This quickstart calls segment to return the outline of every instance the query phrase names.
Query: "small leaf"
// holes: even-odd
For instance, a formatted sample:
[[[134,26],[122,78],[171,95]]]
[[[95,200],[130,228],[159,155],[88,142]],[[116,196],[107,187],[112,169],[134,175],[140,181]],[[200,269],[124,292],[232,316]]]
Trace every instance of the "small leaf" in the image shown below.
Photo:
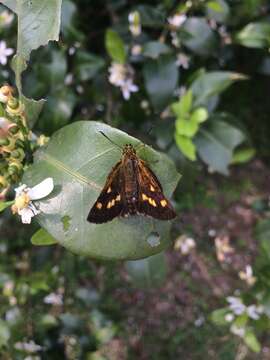
[[[225,0],[214,0],[212,1],[208,1],[206,5],[207,7],[207,16],[212,19],[219,23],[225,23],[228,18],[230,14],[230,8]]]
[[[46,147],[40,149],[36,154],[33,165],[28,168],[24,174],[23,181],[31,187],[47,177],[52,177],[55,185],[53,192],[46,198],[39,201],[39,209],[41,213],[36,217],[41,226],[47,231],[63,246],[75,253],[102,259],[136,259],[146,257],[160,252],[167,246],[170,226],[170,222],[157,220],[142,216],[131,216],[127,218],[116,218],[112,221],[99,225],[87,222],[87,215],[101,191],[112,168],[121,157],[119,149],[101,135],[99,131],[102,131],[119,146],[130,143],[135,146],[139,144],[139,140],[129,136],[123,132],[101,123],[92,121],[79,121],[62,128],[53,135]],[[164,187],[165,195],[170,196],[178,181],[179,176],[172,161],[163,154],[157,152],[147,146],[138,151],[138,156],[148,162]],[[159,234],[160,240],[158,246],[154,246],[146,240],[153,231]],[[65,225],[67,217],[68,215],[68,225]]]
[[[267,22],[253,22],[245,26],[242,30],[237,33],[235,37],[235,41],[244,46],[251,48],[268,48],[270,45],[270,24]]]
[[[226,308],[221,308],[223,309],[218,309],[212,312],[211,315],[211,321],[215,324],[221,326],[228,325],[228,321],[226,321],[225,317],[228,312],[228,309]]]
[[[198,108],[192,113],[191,118],[191,122],[195,122],[199,124],[205,122],[208,118],[208,113],[207,109],[201,107],[199,108]]]
[[[33,245],[42,246],[52,245],[57,244],[57,241],[45,230],[41,228],[31,237],[31,242]]]
[[[159,286],[161,286],[164,281],[166,277],[167,269],[166,261],[164,253],[161,253],[156,255],[151,256],[145,259],[134,261],[128,261],[125,265],[129,275],[131,277],[133,284],[137,287],[145,288],[149,288]]]
[[[251,330],[247,330],[244,336],[244,341],[249,348],[253,351],[257,353],[259,353],[261,350],[261,346],[253,331]]]
[[[213,72],[208,72],[200,74],[193,82],[191,86],[191,89],[193,93],[194,99],[194,106],[205,105],[210,98],[222,92],[235,82],[235,81],[248,79],[244,75],[237,73],[225,71],[211,71]]]
[[[143,71],[145,86],[151,101],[154,107],[158,111],[163,110],[170,100],[177,85],[178,81],[178,70],[175,62],[175,58],[170,55],[162,55],[156,60],[148,60],[144,65]]]
[[[7,322],[6,322],[1,319],[0,320],[0,349],[7,345],[11,335],[10,332],[8,325],[7,327]]]
[[[14,204],[14,201],[11,201],[3,202],[1,200],[0,205],[0,212],[4,211],[4,210]]]
[[[111,56],[112,60],[118,63],[124,64],[126,60],[126,54],[125,47],[124,43],[118,34],[118,33],[110,29],[109,28],[106,32],[105,43],[106,49],[109,55]]]
[[[191,139],[187,137],[179,135],[176,132],[175,136],[175,140],[177,145],[181,151],[189,160],[194,161],[196,160],[196,148]]]
[[[238,129],[229,124],[222,121],[208,121],[205,125],[201,127],[196,137],[195,142],[199,154],[203,161],[207,164],[214,170],[226,175],[228,174],[228,167],[231,162],[234,148],[244,141],[245,137],[243,133]]]
[[[248,147],[250,148],[245,148],[237,149],[234,153],[232,159],[231,164],[234,164],[245,163],[249,161],[255,156],[256,150],[253,148]]]
[[[183,119],[179,118],[176,122],[176,130],[177,134],[185,136],[189,138],[192,138],[197,132],[199,128],[198,122],[195,121],[190,119]]]
[[[186,118],[188,117],[191,110],[192,104],[192,91],[190,90],[188,90],[181,98],[179,101],[172,104],[172,109],[175,115],[180,118]]]

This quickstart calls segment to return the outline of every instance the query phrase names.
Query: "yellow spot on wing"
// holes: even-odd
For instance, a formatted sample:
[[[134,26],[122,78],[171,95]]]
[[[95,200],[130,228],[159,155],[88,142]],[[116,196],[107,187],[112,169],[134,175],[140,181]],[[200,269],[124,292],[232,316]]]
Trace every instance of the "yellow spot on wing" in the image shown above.
[[[96,205],[97,208],[100,209],[102,208],[102,203],[98,202]]]
[[[143,193],[142,196],[142,200],[144,201],[148,200],[148,196]]]
[[[121,196],[119,195],[118,194],[115,200],[118,201],[122,200],[121,199]]]
[[[161,206],[164,207],[167,205],[167,201],[164,199],[160,201]]]
[[[110,209],[111,207],[111,202],[108,202],[107,207],[107,209]]]
[[[155,189],[151,184],[150,189],[152,192],[155,192]]]
[[[109,187],[107,191],[107,193],[110,193],[111,191],[111,187]]]

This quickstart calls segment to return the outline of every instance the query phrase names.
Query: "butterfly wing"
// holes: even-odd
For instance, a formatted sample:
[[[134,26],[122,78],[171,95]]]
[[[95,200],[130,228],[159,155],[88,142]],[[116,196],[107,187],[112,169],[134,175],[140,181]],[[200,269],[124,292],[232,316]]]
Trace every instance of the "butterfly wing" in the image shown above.
[[[147,165],[144,161],[140,160],[138,163],[138,170],[139,196],[137,208],[138,208],[138,212],[144,215],[147,215],[160,220],[170,220],[176,217],[176,214],[171,204],[168,199],[164,196],[162,187],[158,179],[151,169]]]
[[[89,222],[98,224],[107,222],[120,215],[123,208],[123,197],[121,193],[121,161],[119,161],[113,168],[109,174],[105,185],[98,198],[91,209],[87,218]]]

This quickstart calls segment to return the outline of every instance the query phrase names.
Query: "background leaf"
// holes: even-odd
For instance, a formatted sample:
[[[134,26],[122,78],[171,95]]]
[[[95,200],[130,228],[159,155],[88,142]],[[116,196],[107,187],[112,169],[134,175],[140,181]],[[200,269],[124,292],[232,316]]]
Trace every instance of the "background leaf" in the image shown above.
[[[143,69],[143,73],[145,82],[145,86],[149,96],[152,104],[157,111],[162,111],[169,102],[178,82],[178,70],[176,65],[174,56],[168,55],[162,55],[156,60],[148,60],[145,64]]]
[[[57,244],[57,242],[48,232],[41,228],[31,237],[31,241],[33,245],[43,246]]]
[[[244,46],[252,48],[266,48],[270,46],[270,26],[269,22],[253,22],[255,23],[250,23],[247,25],[240,31],[236,34],[235,39],[238,43]]]
[[[124,64],[126,60],[126,53],[124,44],[121,38],[118,34],[118,33],[110,29],[109,28],[106,32],[105,43],[106,49],[109,55],[111,56],[112,60],[118,63]]]
[[[112,167],[119,159],[121,155],[118,148],[114,146],[99,133],[100,129],[115,142],[121,146],[127,143],[138,144],[139,141],[118,130],[98,122],[78,122],[63,128],[54,134],[46,148],[38,152],[33,165],[25,173],[23,182],[31,186],[36,184],[46,177],[53,177],[55,185],[54,191],[45,201],[40,201],[39,206],[42,213],[37,217],[40,225],[54,237],[59,243],[73,252],[97,258],[110,259],[136,259],[150,256],[163,250],[168,244],[168,235],[170,227],[170,222],[164,221],[157,221],[151,218],[136,216],[125,219],[119,218],[101,225],[91,224],[86,221],[89,210],[98,196]],[[164,186],[165,194],[170,196],[178,181],[179,177],[173,164],[165,155],[158,153],[145,145],[138,154],[146,160],[157,175]],[[150,237],[153,233],[159,235],[159,240],[153,244]],[[69,220],[66,226],[67,216]]]

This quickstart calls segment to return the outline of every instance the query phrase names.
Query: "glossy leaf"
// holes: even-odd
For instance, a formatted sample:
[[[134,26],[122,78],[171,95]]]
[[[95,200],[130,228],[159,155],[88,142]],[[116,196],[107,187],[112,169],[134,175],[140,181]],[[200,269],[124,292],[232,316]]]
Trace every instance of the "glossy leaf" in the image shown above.
[[[57,242],[48,232],[41,228],[31,237],[31,243],[34,245],[41,246],[45,246],[50,245],[57,244]]]
[[[236,81],[241,80],[245,80],[246,78],[244,75],[237,73],[225,71],[211,71],[213,72],[208,72],[200,74],[193,82],[191,86],[191,90],[192,90],[194,98],[194,106],[205,105],[210,98],[222,92],[226,89]]]
[[[164,281],[166,277],[167,270],[167,266],[165,257],[164,253],[159,253],[161,254],[154,255],[145,259],[133,261],[126,262],[126,268],[131,279],[133,284],[137,287],[144,288],[150,288],[154,287],[161,286]]]
[[[222,121],[215,121],[213,120],[206,123],[205,126],[201,127],[195,139],[195,143],[199,154],[203,161],[213,170],[228,175],[228,167],[231,162],[233,154],[235,147],[242,143],[245,139],[244,134],[238,129],[229,124]]]
[[[170,55],[164,55],[155,60],[148,60],[145,64],[143,70],[145,85],[147,91],[150,98],[152,104],[157,111],[162,111],[169,102],[177,85],[178,81],[178,70],[175,62],[175,58]]]
[[[182,36],[182,40],[185,46],[196,54],[203,56],[213,55],[212,54],[217,44],[217,40],[216,36],[205,19],[198,17],[189,17],[185,22],[183,26],[183,31],[185,32]]]
[[[126,60],[126,53],[124,43],[120,36],[119,37],[118,33],[110,29],[108,29],[106,33],[105,42],[106,49],[112,60],[118,63],[124,64]]]
[[[121,151],[100,134],[101,129],[113,141],[122,146],[127,143],[139,144],[139,141],[118,130],[98,122],[86,121],[72,124],[63,128],[54,134],[46,148],[39,151],[35,158],[34,164],[25,173],[23,181],[30,186],[38,183],[46,177],[52,177],[56,186],[53,192],[47,199],[41,200],[38,204],[41,214],[36,217],[41,226],[47,231],[63,246],[75,253],[103,259],[136,259],[146,257],[159,252],[167,246],[170,222],[166,221],[157,221],[151,218],[140,216],[135,216],[127,218],[117,218],[110,222],[100,225],[92,224],[86,221],[88,213],[98,196],[112,167],[121,158]],[[170,196],[180,178],[173,164],[165,155],[158,153],[145,145],[139,150],[139,155],[147,161],[164,186],[165,195]],[[155,232],[160,236],[157,243],[148,242],[149,236]]]
[[[269,22],[253,22],[255,23],[250,23],[247,25],[240,31],[236,34],[235,39],[238,43],[244,46],[252,48],[268,48],[270,45],[270,26]]]

